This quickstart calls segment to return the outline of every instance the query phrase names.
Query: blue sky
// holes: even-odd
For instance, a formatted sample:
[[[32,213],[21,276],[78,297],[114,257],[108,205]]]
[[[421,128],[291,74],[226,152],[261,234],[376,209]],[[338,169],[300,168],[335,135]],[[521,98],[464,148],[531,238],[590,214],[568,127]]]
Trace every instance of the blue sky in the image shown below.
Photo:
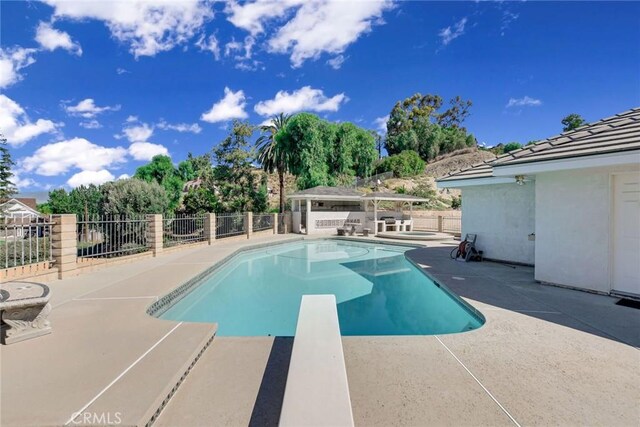
[[[1,2],[0,129],[9,140],[17,164],[18,183],[22,191],[46,190],[57,186],[69,187],[131,175],[154,154],[169,153],[177,164],[190,152],[201,155],[222,140],[233,117],[259,124],[278,112],[312,111],[330,120],[350,121],[375,130],[397,101],[418,92],[439,94],[446,99],[459,95],[474,102],[466,127],[481,143],[522,142],[558,134],[562,117],[575,111],[591,121],[640,105],[640,2],[437,2],[261,0],[241,3],[147,0],[123,2],[48,0],[44,2]]]

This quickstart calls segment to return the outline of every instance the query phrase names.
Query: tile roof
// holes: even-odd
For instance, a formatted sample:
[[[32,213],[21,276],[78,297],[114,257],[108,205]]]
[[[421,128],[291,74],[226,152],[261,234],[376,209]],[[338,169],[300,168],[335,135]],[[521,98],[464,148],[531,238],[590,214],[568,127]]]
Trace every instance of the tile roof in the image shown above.
[[[502,155],[494,159],[473,165],[468,168],[451,173],[437,180],[441,181],[484,178],[493,176],[493,167],[546,161],[597,155],[635,150],[640,150],[640,108],[634,108],[624,112],[535,143]]]
[[[306,196],[328,196],[349,197],[353,197],[358,198],[364,195],[364,193],[355,190],[351,188],[343,187],[316,186],[312,188],[306,189],[292,194],[288,197],[298,197],[298,198]]]
[[[412,195],[408,194],[401,194],[386,192],[375,192],[367,194],[363,197],[364,200],[385,199],[393,201],[395,200],[400,201],[413,201],[418,202],[427,201],[427,199]]]

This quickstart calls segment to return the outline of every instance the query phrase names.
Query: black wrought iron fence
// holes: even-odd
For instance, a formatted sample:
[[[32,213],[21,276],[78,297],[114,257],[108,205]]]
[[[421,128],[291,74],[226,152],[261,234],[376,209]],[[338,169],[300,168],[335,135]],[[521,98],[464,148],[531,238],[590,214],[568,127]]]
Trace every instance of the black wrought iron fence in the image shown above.
[[[231,214],[216,214],[216,238],[223,238],[241,235],[246,233],[245,224],[245,216],[241,213],[235,213]]]
[[[194,216],[180,215],[168,216],[163,217],[163,246],[168,247],[205,241],[207,237],[205,235],[205,219],[204,215]]]
[[[147,242],[148,222],[145,215],[106,215],[108,216],[78,217],[77,224],[77,255],[81,258],[110,258],[140,253],[149,250]]]
[[[267,214],[253,214],[253,226],[252,230],[255,232],[264,230],[273,229],[273,218],[274,218],[273,214]]]

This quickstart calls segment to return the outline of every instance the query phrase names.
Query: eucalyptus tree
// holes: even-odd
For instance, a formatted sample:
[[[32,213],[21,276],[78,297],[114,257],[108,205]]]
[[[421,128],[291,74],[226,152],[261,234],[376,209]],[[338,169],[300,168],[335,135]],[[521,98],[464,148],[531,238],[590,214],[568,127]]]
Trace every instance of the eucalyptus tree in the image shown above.
[[[258,161],[265,172],[270,173],[277,171],[279,182],[279,197],[280,213],[283,213],[285,209],[285,200],[284,196],[285,188],[284,174],[291,171],[294,160],[295,153],[287,143],[290,139],[284,138],[276,139],[276,135],[285,129],[291,117],[282,113],[271,119],[270,123],[260,126],[262,134],[256,142],[257,156]]]

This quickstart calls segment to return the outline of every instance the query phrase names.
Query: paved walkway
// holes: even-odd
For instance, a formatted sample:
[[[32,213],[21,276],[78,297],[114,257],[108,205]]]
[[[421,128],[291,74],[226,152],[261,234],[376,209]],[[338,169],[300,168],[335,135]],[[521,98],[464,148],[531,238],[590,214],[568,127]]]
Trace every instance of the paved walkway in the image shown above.
[[[174,322],[153,318],[146,314],[147,307],[157,299],[247,243],[246,239],[220,240],[213,245],[181,250],[133,263],[110,267],[68,279],[49,283],[53,310],[50,318],[53,334],[13,345],[0,347],[1,376],[1,399],[0,426],[85,424],[105,424],[119,420],[124,425],[143,425],[151,418],[193,362],[210,343],[216,331],[216,324]],[[295,237],[270,235],[249,240],[253,244]]]
[[[343,342],[355,421],[361,425],[636,425],[640,416],[640,351],[640,311],[615,305],[612,298],[535,284],[531,268],[488,263],[457,263],[448,258],[449,247],[436,243],[408,254],[438,280],[450,287],[483,313],[488,322],[478,330],[460,334],[414,337],[343,337]],[[187,370],[194,359],[201,356],[155,423],[162,426],[277,425],[293,339],[268,337],[246,338],[218,337],[207,347],[216,325],[172,322],[151,318],[143,312],[153,300],[248,242],[239,240],[174,253],[51,283],[54,309],[52,314],[53,334],[19,344],[1,347],[1,425],[62,425],[76,412],[111,415],[112,421],[118,411],[124,424],[138,424],[149,417],[177,381],[176,375]],[[248,243],[284,238],[271,236]]]

